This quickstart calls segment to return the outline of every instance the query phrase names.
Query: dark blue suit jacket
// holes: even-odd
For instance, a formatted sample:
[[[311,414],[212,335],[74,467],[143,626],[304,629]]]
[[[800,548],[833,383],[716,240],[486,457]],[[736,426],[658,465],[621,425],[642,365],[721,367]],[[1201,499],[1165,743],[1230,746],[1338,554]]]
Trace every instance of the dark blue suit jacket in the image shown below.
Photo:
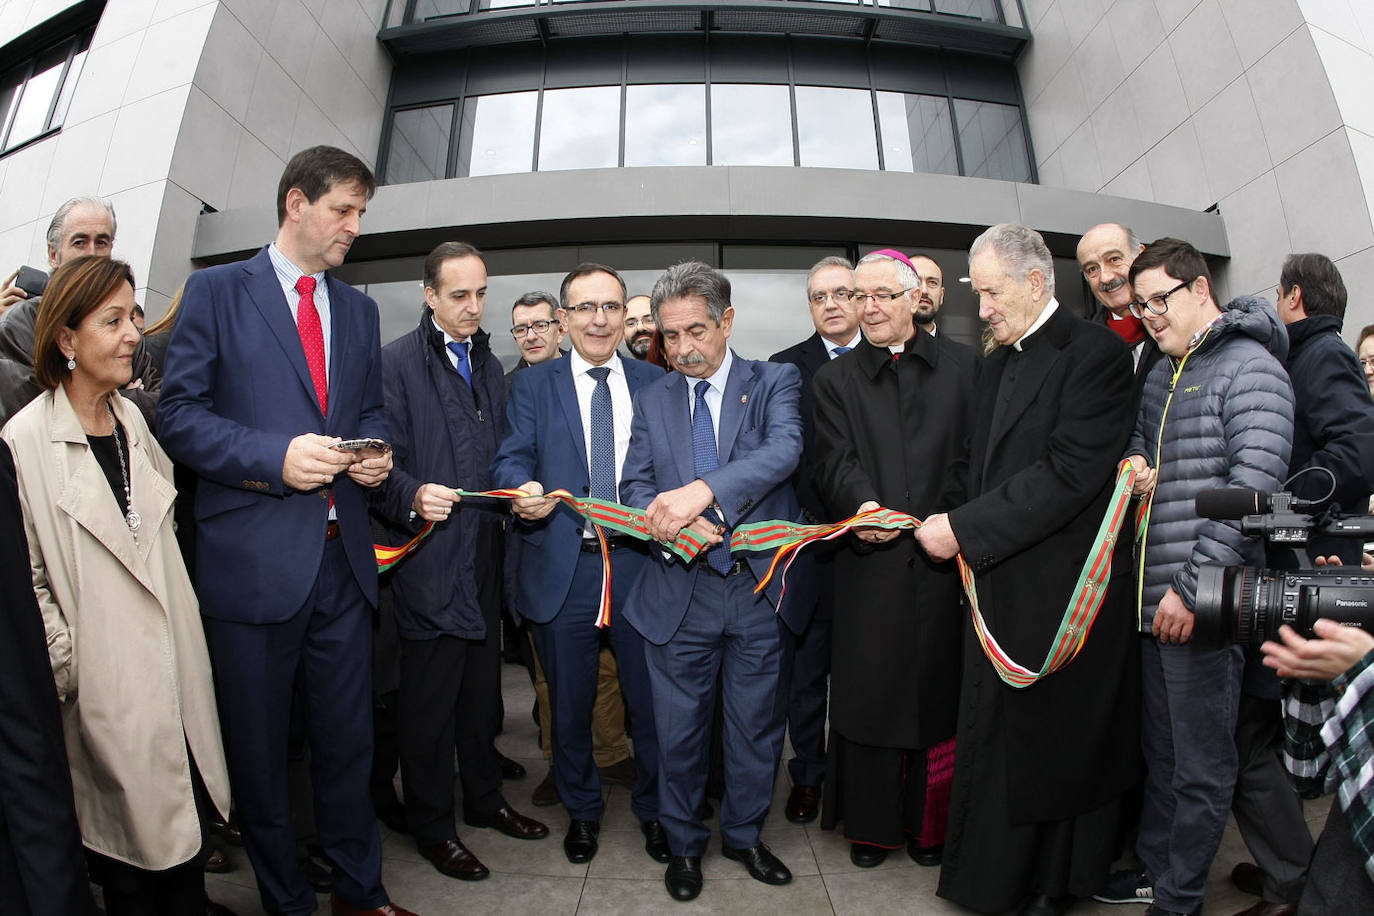
[[[711,488],[729,526],[774,519],[801,521],[802,514],[790,480],[802,451],[802,426],[799,413],[800,377],[796,366],[739,359],[735,354],[722,402],[718,436],[719,468],[701,477]],[[687,377],[673,371],[636,395],[632,436],[619,490],[624,504],[645,509],[658,493],[681,487],[695,480]],[[661,646],[669,640],[683,621],[703,559],[684,565],[668,552],[657,548],[627,600],[624,616],[650,642]],[[788,573],[788,591],[801,597],[784,601],[778,610],[790,629],[799,634],[805,627],[814,603],[811,561],[803,551]],[[745,556],[756,577],[762,578],[770,564],[771,554],[753,551]],[[768,598],[777,608],[782,587],[779,576],[767,587]]]
[[[195,512],[198,532],[197,590],[205,616],[252,624],[283,622],[303,607],[314,584],[323,554],[330,491],[299,492],[284,486],[281,469],[290,440],[308,431],[330,436],[390,438],[383,412],[378,308],[372,299],[327,276],[331,318],[331,347],[327,419],[321,413],[297,328],[265,248],[248,261],[199,270],[188,279],[168,351],[158,419],[159,440],[170,455],[199,475]],[[333,483],[334,502],[348,561],[368,601],[377,603],[377,574],[363,490],[344,473]]]
[[[587,447],[569,358],[556,358],[520,371],[512,376],[507,408],[507,432],[492,467],[493,482],[497,488],[517,487],[531,480],[539,481],[547,491],[562,488],[579,497],[588,495],[590,488]],[[520,569],[516,589],[517,603],[523,616],[536,623],[547,623],[555,617],[567,599],[582,542],[583,518],[562,504],[544,519],[532,524],[516,520],[516,531],[521,542]],[[658,366],[622,357],[621,361],[631,395],[665,375]]]

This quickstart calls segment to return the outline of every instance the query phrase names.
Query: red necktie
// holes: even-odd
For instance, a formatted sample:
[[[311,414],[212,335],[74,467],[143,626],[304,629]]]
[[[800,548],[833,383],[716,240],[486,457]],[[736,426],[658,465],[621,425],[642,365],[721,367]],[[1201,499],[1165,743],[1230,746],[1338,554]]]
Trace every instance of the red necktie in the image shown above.
[[[313,298],[316,282],[312,276],[304,275],[298,279],[295,288],[300,295],[297,311],[297,324],[304,351],[322,414],[327,416],[327,384],[322,326]]]

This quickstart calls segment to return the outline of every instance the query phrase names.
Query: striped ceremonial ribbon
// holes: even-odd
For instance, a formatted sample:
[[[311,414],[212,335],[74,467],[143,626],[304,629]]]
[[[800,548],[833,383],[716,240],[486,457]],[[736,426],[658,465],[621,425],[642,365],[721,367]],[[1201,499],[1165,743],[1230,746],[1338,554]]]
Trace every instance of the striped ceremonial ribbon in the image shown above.
[[[961,553],[957,558],[961,582],[969,602],[975,633],[984,652],[1005,684],[1017,688],[1026,688],[1068,664],[1082,648],[1095,621],[1110,579],[1111,560],[1129,501],[1135,472],[1128,460],[1118,466],[1113,495],[1098,530],[1092,550],[1060,622],[1055,638],[1037,671],[1014,661],[993,636],[979,608],[974,572]],[[763,592],[775,574],[780,575],[780,604],[786,589],[786,574],[799,552],[810,544],[837,539],[854,528],[867,527],[891,530],[918,529],[923,523],[912,515],[881,507],[831,524],[811,525],[779,520],[760,521],[735,528],[730,543],[731,551],[774,551],[769,567],[754,591]],[[606,627],[610,618],[611,572],[604,528],[646,541],[653,540],[644,521],[644,511],[604,500],[580,499],[561,489],[544,495],[557,498],[592,523],[601,544],[603,561],[602,586],[596,625]],[[388,570],[419,545],[434,527],[432,522],[400,548],[375,545],[379,571]],[[686,563],[695,558],[707,545],[685,528],[673,544],[664,545]],[[515,499],[529,495],[517,488],[476,492],[457,490],[460,496]]]

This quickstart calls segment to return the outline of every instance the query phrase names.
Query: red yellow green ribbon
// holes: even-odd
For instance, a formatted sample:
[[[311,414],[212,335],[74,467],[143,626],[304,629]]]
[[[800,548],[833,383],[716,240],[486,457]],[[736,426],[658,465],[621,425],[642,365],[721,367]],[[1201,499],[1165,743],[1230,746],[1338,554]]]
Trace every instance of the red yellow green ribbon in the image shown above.
[[[1080,576],[1046,657],[1036,671],[1018,663],[1005,652],[990,631],[980,609],[973,570],[961,554],[956,558],[961,582],[969,602],[975,632],[983,650],[1004,683],[1016,688],[1026,688],[1068,664],[1081,651],[1094,623],[1109,582],[1112,556],[1129,501],[1136,472],[1127,460],[1119,465],[1112,499],[1097,532],[1094,549]],[[782,592],[785,596],[787,572],[800,551],[810,544],[837,539],[858,526],[891,530],[918,529],[923,522],[906,513],[880,507],[831,524],[809,525],[774,519],[739,526],[731,533],[730,551],[774,551],[768,570],[756,585],[755,593],[763,591],[780,569]],[[591,523],[600,543],[603,562],[602,587],[596,623],[600,628],[610,623],[611,573],[605,528],[642,540],[651,541],[643,511],[609,501],[575,497],[563,488],[543,495],[559,499]],[[417,547],[434,527],[431,522],[405,545],[393,548],[375,544],[379,571],[389,569]],[[672,544],[663,545],[686,563],[696,558],[707,545],[690,530],[684,528]],[[530,495],[519,489],[476,491],[457,490],[460,496],[517,499]]]

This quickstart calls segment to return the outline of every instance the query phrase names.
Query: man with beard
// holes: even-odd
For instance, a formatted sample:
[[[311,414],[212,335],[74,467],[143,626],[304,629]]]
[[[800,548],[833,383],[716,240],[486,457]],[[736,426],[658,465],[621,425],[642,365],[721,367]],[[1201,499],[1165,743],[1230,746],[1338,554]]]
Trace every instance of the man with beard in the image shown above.
[[[647,359],[653,337],[657,329],[651,311],[651,300],[649,296],[637,295],[629,299],[626,304],[625,334],[627,350],[638,360]]]
[[[945,296],[942,270],[933,258],[926,255],[918,254],[911,257],[910,262],[917,275],[917,284],[913,291],[916,298],[914,315],[916,325],[932,336],[937,334],[936,319],[943,304]]]
[[[960,632],[959,581],[954,563],[934,561],[900,532],[863,528],[834,557],[835,576],[849,587],[837,590],[833,626],[831,733],[823,829],[843,820],[852,863],[866,869],[877,865],[902,844],[920,865],[938,865],[944,834],[943,803],[926,806],[932,748],[955,734]],[[851,354],[821,368],[815,375],[814,486],[837,519],[882,506],[923,518],[962,500],[962,451],[967,437],[977,358],[972,349],[943,337],[918,332],[914,321],[921,278],[901,253],[885,249],[862,258],[854,274],[854,295],[864,336]]]
[[[1103,328],[1074,316],[1054,299],[1054,262],[1039,232],[1006,223],[986,230],[970,247],[970,281],[995,346],[983,365],[974,394],[966,503],[948,513],[928,517],[916,537],[933,560],[947,560],[962,552],[973,571],[983,620],[1005,654],[1023,666],[1040,667],[1077,595],[1079,578],[1113,494],[1115,470],[1129,431],[1131,405],[1130,364],[1125,345]],[[1000,912],[1020,906],[1022,916],[1057,916],[1100,886],[1113,860],[1123,795],[1138,779],[1138,653],[1135,618],[1103,608],[1070,664],[1019,689],[1002,682],[976,634],[972,616],[965,615],[963,670],[952,800],[939,895],[980,912]]]

